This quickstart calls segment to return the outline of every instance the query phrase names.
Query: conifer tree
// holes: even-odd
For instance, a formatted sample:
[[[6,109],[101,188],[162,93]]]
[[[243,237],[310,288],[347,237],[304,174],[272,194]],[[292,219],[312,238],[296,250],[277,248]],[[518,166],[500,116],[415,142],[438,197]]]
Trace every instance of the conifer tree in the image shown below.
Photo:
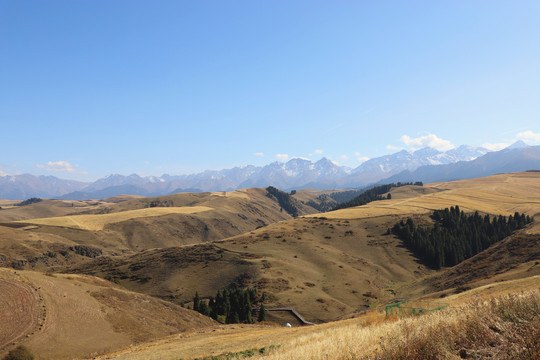
[[[258,318],[257,321],[259,322],[266,321],[266,311],[263,303],[261,303],[259,310]]]
[[[193,310],[198,311],[199,311],[199,307],[200,299],[197,291],[193,300]]]

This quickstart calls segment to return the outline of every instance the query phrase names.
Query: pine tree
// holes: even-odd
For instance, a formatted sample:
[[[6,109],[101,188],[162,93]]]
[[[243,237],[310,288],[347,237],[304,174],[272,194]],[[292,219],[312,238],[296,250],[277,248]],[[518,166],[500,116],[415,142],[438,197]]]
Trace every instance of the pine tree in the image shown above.
[[[491,219],[488,214],[482,217],[476,212],[472,215],[467,215],[456,206],[442,210],[434,210],[432,217],[436,224],[431,228],[417,226],[410,217],[406,222],[402,220],[391,228],[391,232],[403,240],[404,245],[413,251],[430,266],[434,268],[439,268],[443,266],[452,266],[479,253],[494,243],[501,240],[509,235],[514,231],[526,225],[530,218],[517,212],[507,218],[503,215],[495,216]]]
[[[193,300],[193,310],[198,311],[199,311],[200,298],[199,297],[198,293],[197,291]]]
[[[264,306],[265,305],[261,303],[259,310],[258,318],[257,321],[259,322],[266,321],[266,311]]]

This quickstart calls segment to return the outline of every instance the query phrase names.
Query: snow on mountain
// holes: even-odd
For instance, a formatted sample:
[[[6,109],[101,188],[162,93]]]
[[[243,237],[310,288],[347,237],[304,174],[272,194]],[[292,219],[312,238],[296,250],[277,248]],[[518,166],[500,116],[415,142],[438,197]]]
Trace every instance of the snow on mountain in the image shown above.
[[[139,185],[155,183],[159,183],[163,182],[159,178],[152,176],[146,177],[142,177],[137,174],[132,174],[128,176],[117,174],[113,174],[106,177],[99,179],[85,188],[84,189],[85,192],[100,190],[113,186],[134,185]]]
[[[293,158],[285,163],[276,161],[265,166],[246,165],[218,171],[210,170],[195,174],[183,175],[141,176],[134,173],[128,176],[113,174],[89,184],[67,181],[52,177],[37,177],[30,175],[32,181],[16,177],[0,177],[0,197],[22,199],[32,196],[74,198],[100,198],[104,196],[112,196],[123,191],[140,195],[155,196],[184,191],[227,191],[241,188],[274,186],[285,190],[309,187],[324,189],[340,187],[355,188],[366,186],[406,170],[413,171],[422,166],[431,165],[441,165],[473,160],[487,153],[487,149],[463,145],[457,148],[444,152],[431,148],[425,148],[412,152],[404,150],[392,154],[370,159],[354,169],[342,166],[324,157],[316,162],[303,158]],[[513,144],[510,148],[528,146],[521,142]],[[53,178],[54,180],[44,180],[44,178]],[[54,185],[55,180],[58,184]]]

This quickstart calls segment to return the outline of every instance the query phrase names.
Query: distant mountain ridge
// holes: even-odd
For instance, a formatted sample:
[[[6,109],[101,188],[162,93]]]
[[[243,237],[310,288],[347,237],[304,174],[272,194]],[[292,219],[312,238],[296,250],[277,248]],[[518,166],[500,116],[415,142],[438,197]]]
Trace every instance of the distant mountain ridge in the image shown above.
[[[51,176],[36,176],[28,174],[12,175],[0,176],[0,199],[21,200],[33,197],[50,198],[80,190],[88,186],[88,183],[71,180],[66,180]]]
[[[324,157],[316,162],[302,158],[294,158],[284,163],[274,162],[264,166],[249,165],[216,171],[208,170],[197,174],[152,176],[144,177],[134,174],[128,176],[113,174],[91,183],[85,183],[61,179],[51,176],[38,176],[28,175],[0,176],[0,199],[23,199],[31,197],[57,198],[70,200],[99,199],[125,194],[149,196],[159,196],[181,192],[229,191],[244,188],[273,186],[285,190],[305,188],[330,189],[335,188],[360,188],[376,183],[419,181],[427,182],[457,179],[491,175],[493,171],[504,172],[522,171],[540,167],[534,161],[534,156],[520,153],[528,149],[533,153],[535,148],[520,141],[501,151],[517,151],[505,155],[504,165],[499,166],[493,163],[502,163],[499,159],[501,152],[490,152],[484,148],[464,145],[454,149],[444,152],[431,148],[425,148],[412,152],[404,150],[392,154],[370,159],[354,169],[340,165]],[[464,164],[477,161],[469,168]],[[524,156],[530,160],[520,160]]]
[[[462,161],[450,164],[429,166],[422,166],[413,171],[406,170],[400,173],[383,180],[381,183],[394,182],[404,182],[414,180],[426,183],[470,179],[498,174],[531,170],[540,170],[540,146],[529,146],[525,144],[516,143],[505,149],[495,152],[490,152],[483,156],[470,161]]]

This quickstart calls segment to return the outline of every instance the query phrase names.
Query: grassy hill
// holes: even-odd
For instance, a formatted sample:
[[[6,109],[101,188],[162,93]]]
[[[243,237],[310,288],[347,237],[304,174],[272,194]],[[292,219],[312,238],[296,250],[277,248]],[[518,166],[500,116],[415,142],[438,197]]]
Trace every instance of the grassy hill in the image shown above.
[[[80,245],[99,248],[106,255],[117,255],[146,249],[167,247],[205,242],[222,239],[256,229],[274,222],[292,218],[287,212],[281,210],[277,200],[267,196],[266,189],[248,189],[231,192],[192,194],[179,194],[156,198],[125,196],[96,201],[71,202],[56,200],[46,200],[26,206],[16,206],[11,202],[0,211],[0,232],[9,232],[9,242],[0,247],[0,253],[9,260],[6,264],[10,264],[12,260],[26,260],[28,268],[34,268],[33,264],[62,264],[68,262],[79,262],[74,256],[68,259],[54,256],[62,261],[51,262],[39,258],[46,253],[67,251],[66,246]],[[295,200],[300,214],[316,213],[315,209],[303,204],[301,200]],[[308,199],[316,199],[318,193],[309,193],[302,197]]]
[[[511,333],[522,330],[482,305],[477,299],[540,287],[540,172],[493,175],[487,178],[392,188],[392,199],[373,202],[363,206],[319,214],[304,203],[317,199],[320,193],[298,191],[292,198],[301,215],[293,219],[264,189],[250,189],[226,193],[180,194],[157,198],[123,197],[82,205],[77,211],[67,210],[64,216],[55,210],[40,217],[37,210],[7,209],[0,230],[0,266],[20,265],[20,269],[36,268],[64,273],[51,276],[28,271],[19,272],[32,284],[30,289],[18,286],[19,293],[30,292],[22,297],[31,299],[34,290],[42,286],[56,289],[44,300],[70,308],[58,294],[113,309],[127,318],[115,321],[112,310],[103,322],[88,327],[120,329],[101,346],[96,349],[74,335],[64,350],[47,349],[46,343],[59,334],[40,339],[35,333],[24,342],[33,350],[44,351],[44,358],[89,356],[124,349],[107,356],[132,359],[171,358],[194,358],[280,345],[269,353],[270,358],[341,358],[367,356],[384,358],[385,352],[406,358],[391,339],[417,350],[418,342],[429,343],[430,339],[422,334],[434,333],[454,339],[464,349],[433,348],[431,353],[459,356],[461,349],[472,356],[511,354],[524,346],[518,340],[483,329],[482,336],[492,337],[497,349],[487,352],[446,329],[468,329],[467,316],[479,308]],[[510,215],[517,211],[536,217],[536,222],[456,266],[438,271],[428,268],[386,230],[411,215],[417,224],[432,224],[431,211],[456,205],[466,212]],[[256,287],[267,294],[266,307],[294,308],[309,321],[325,324],[312,327],[286,329],[270,325],[221,325],[198,331],[199,326],[155,327],[162,330],[154,333],[138,323],[133,312],[144,303],[155,304],[156,320],[168,305],[148,295],[181,304],[190,302],[196,291],[204,298],[232,285]],[[379,311],[383,304],[400,297],[438,299],[456,307],[448,318],[433,316],[414,324],[408,320],[387,322]],[[287,321],[286,315],[272,317],[281,323]],[[188,333],[164,337],[187,328]],[[536,295],[524,295],[534,303]],[[67,290],[81,287],[71,295]],[[112,284],[88,275],[110,280]],[[483,323],[489,318],[477,317]],[[473,300],[479,305],[468,305]]]
[[[436,272],[425,266],[404,247],[399,239],[387,234],[386,230],[399,220],[412,214],[416,223],[430,223],[429,213],[433,210],[455,205],[467,211],[479,210],[484,213],[511,214],[518,211],[533,215],[538,214],[540,209],[540,197],[529,194],[540,194],[540,173],[518,173],[493,176],[488,178],[445,183],[430,184],[421,188],[413,186],[395,189],[397,195],[394,199],[374,202],[365,206],[306,216],[280,222],[207,245],[177,247],[146,251],[140,254],[98,259],[66,270],[86,273],[104,277],[133,290],[167,298],[180,303],[189,301],[197,290],[202,297],[214,295],[217,290],[231,285],[254,286],[269,293],[269,306],[293,307],[308,320],[317,322],[333,320],[358,310],[369,308],[395,297],[418,295],[428,286],[418,281]],[[530,257],[514,256],[500,272],[530,262]],[[486,253],[471,261],[476,269],[494,261]],[[434,283],[429,289],[441,290]],[[532,226],[526,231],[535,232],[536,227]],[[535,250],[537,242],[530,242]],[[517,277],[529,274],[524,272]]]
[[[254,356],[253,359],[344,359],[359,358],[382,359],[408,359],[473,358],[536,359],[540,352],[538,319],[540,311],[539,275],[523,279],[499,282],[445,298],[444,301],[451,305],[448,309],[418,317],[386,318],[383,306],[352,319],[336,321],[320,325],[288,328],[256,325],[233,325],[167,337],[159,340],[130,347],[98,358],[103,359],[186,359],[207,358],[226,359],[227,354],[258,353],[262,349],[265,355]]]
[[[215,325],[214,321],[197,313],[149,296],[127,291],[104,280],[88,276],[77,275],[46,274],[37,272],[0,269],[0,295],[4,301],[0,302],[0,316],[3,320],[0,335],[0,355],[8,350],[13,342],[21,342],[40,358],[49,359],[67,359],[88,357],[122,348],[130,345],[163,337],[175,333],[183,332]]]
[[[57,200],[43,199],[42,201],[28,205],[22,206],[18,206],[22,201],[4,200],[0,200],[0,223],[38,218],[63,216],[80,213],[82,211],[87,211],[107,204],[107,201],[75,201]]]
[[[540,275],[540,226],[538,222],[526,228],[497,243],[475,256],[453,267],[445,269],[414,284],[415,295],[440,293],[440,295],[453,293],[495,282]]]

